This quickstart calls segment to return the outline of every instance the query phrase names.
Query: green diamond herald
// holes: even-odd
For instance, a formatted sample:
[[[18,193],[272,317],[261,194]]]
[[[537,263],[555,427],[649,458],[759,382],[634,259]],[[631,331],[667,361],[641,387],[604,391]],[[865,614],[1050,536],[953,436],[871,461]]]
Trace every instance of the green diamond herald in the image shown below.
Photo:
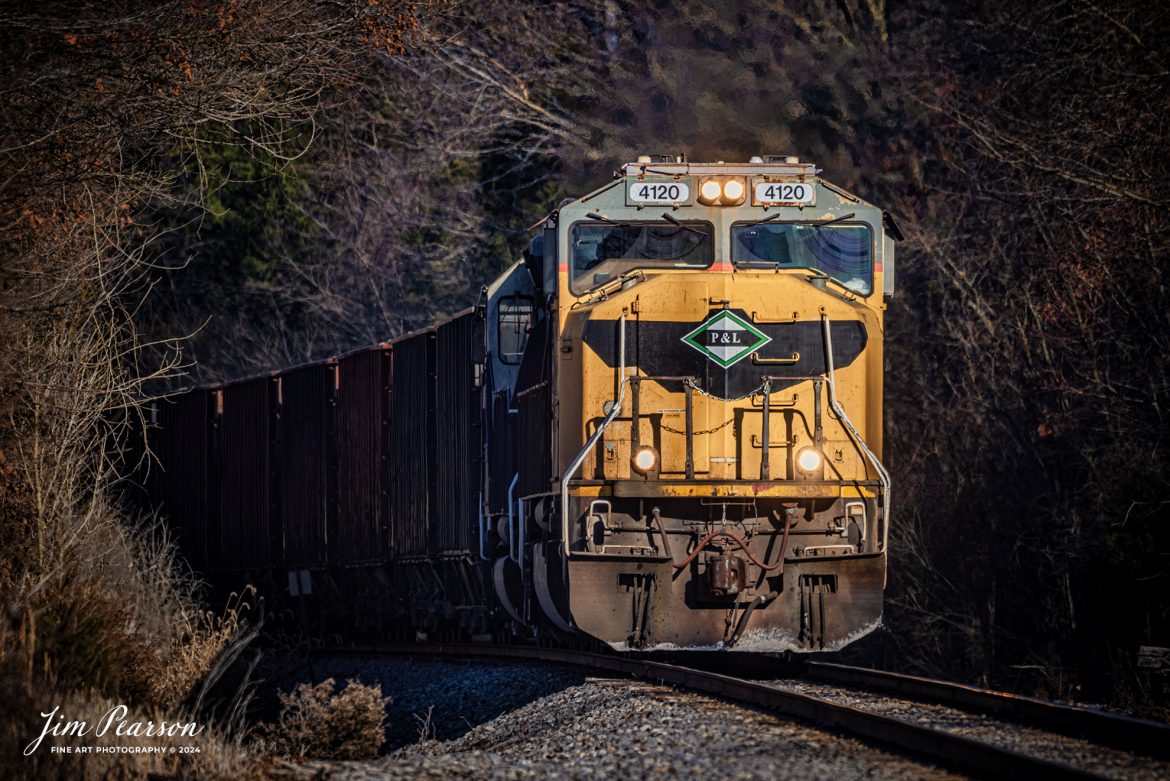
[[[760,331],[748,320],[726,310],[717,313],[681,339],[721,367],[728,368],[770,342],[771,338]]]

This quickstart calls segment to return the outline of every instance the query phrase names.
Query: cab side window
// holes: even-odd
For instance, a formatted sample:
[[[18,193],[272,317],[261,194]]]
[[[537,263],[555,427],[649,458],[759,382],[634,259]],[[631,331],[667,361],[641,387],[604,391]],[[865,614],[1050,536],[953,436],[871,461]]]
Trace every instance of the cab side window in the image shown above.
[[[532,321],[534,310],[532,299],[525,296],[509,296],[499,300],[497,327],[499,359],[506,364],[516,365],[520,363]]]

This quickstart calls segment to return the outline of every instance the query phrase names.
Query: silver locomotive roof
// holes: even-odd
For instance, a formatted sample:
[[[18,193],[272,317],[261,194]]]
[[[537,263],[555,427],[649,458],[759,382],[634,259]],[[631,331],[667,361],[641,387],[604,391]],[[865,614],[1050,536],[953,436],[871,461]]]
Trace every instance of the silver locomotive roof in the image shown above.
[[[671,176],[708,175],[738,175],[815,176],[822,171],[813,164],[801,161],[795,156],[779,156],[753,157],[747,162],[689,162],[684,159],[641,156],[637,161],[624,164],[619,172],[626,176],[660,175]]]

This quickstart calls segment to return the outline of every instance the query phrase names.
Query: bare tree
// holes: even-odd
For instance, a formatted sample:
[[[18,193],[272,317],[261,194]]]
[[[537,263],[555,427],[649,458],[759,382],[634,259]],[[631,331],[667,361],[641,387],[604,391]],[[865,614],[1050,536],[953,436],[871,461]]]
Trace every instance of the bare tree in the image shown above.
[[[917,243],[902,307],[892,319],[895,409],[892,436],[899,474],[910,486],[897,595],[906,653],[935,670],[958,659],[967,672],[1001,685],[1024,680],[1062,694],[1094,680],[1097,669],[1113,670],[1124,685],[1138,643],[1170,639],[1164,600],[1157,596],[1157,562],[1170,538],[1143,523],[1120,532],[1122,517],[1133,501],[1167,498],[1170,371],[1164,356],[1170,327],[1166,309],[1170,159],[1164,119],[1170,103],[1164,60],[1164,13],[1131,2],[1104,8],[1081,0],[1064,0],[1031,9],[992,2],[977,15],[952,17],[957,34],[936,59],[914,66],[928,87],[915,95],[937,133],[936,192],[921,194],[911,220]]]
[[[475,302],[479,287],[519,250],[527,226],[556,204],[560,180],[557,159],[588,147],[585,126],[572,117],[570,103],[596,87],[596,38],[590,28],[596,10],[591,3],[520,2],[509,4],[445,4],[426,8],[400,51],[384,52],[362,77],[328,93],[312,127],[313,146],[284,169],[296,178],[298,188],[284,199],[286,233],[271,237],[272,270],[242,281],[239,295],[245,306],[225,306],[203,290],[215,250],[190,242],[190,231],[181,233],[179,250],[192,259],[189,270],[161,276],[171,308],[158,313],[152,334],[181,322],[189,332],[207,323],[187,348],[206,378],[219,378],[294,363],[393,337]],[[280,168],[282,160],[274,154],[271,167]]]
[[[223,2],[6,3],[0,7],[0,113],[0,361],[0,587],[6,614],[0,629],[0,677],[4,682],[4,740],[18,733],[38,686],[83,687],[144,704],[175,704],[187,694],[234,626],[207,619],[164,538],[123,515],[110,495],[118,449],[135,422],[143,382],[175,370],[175,351],[146,354],[132,323],[144,282],[160,260],[150,249],[168,226],[151,220],[164,206],[197,205],[206,192],[176,185],[186,170],[199,171],[199,138],[213,127],[244,148],[286,155],[292,138],[305,138],[331,89],[359,78],[373,52],[398,49],[412,25],[405,5],[372,2],[332,3],[295,0],[262,4]]]

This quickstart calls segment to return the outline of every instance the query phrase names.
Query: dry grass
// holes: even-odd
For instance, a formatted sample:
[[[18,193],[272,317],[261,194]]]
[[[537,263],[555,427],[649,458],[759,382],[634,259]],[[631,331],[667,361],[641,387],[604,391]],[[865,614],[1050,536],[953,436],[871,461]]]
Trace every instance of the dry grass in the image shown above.
[[[300,684],[292,692],[279,694],[282,710],[276,723],[262,725],[258,736],[269,752],[277,756],[295,759],[320,759],[359,760],[377,758],[385,739],[385,709],[391,700],[383,696],[381,686],[368,686],[349,679],[341,693],[335,693],[335,681],[331,678],[316,685]]]
[[[116,504],[109,487],[116,478],[113,452],[129,431],[142,376],[127,371],[121,361],[135,347],[134,335],[111,300],[106,275],[115,264],[110,244],[87,245],[82,231],[62,225],[37,239],[42,253],[0,298],[0,327],[12,340],[0,342],[0,372],[19,379],[0,387],[0,451],[5,454],[0,476],[0,586],[4,612],[0,627],[0,731],[6,745],[0,753],[0,777],[27,778],[78,777],[141,777],[165,758],[146,754],[52,755],[46,747],[27,759],[20,748],[40,731],[38,715],[60,704],[64,713],[76,707],[76,718],[104,703],[122,704],[173,722],[214,660],[244,627],[239,604],[220,616],[211,616],[198,605],[198,590],[157,521],[129,518]],[[169,767],[185,762],[209,768],[207,777],[215,777],[218,755],[235,764],[238,749],[207,731],[201,753],[166,759]]]
[[[23,402],[11,405],[5,440],[9,470],[0,480],[0,584],[6,612],[0,626],[0,735],[5,743],[0,778],[130,778],[183,767],[185,776],[234,778],[250,765],[240,747],[207,728],[198,740],[199,754],[113,754],[51,755],[48,743],[28,758],[21,751],[44,723],[37,715],[59,705],[67,719],[91,720],[120,703],[154,720],[183,721],[183,707],[217,658],[244,629],[243,605],[238,603],[217,617],[200,608],[197,586],[158,522],[130,518],[113,503],[107,488],[114,470],[105,445],[124,433],[113,426],[112,410],[133,387],[109,357],[116,339],[84,333],[97,316],[58,320],[39,333],[24,329],[26,352],[4,356],[23,376]],[[143,738],[143,745],[161,745],[153,738]]]
[[[45,724],[39,715],[59,705],[66,719],[95,720],[115,705],[126,704],[134,715],[129,720],[194,721],[184,708],[215,664],[245,631],[244,604],[237,602],[218,617],[202,609],[195,600],[195,584],[181,571],[172,548],[154,525],[132,529],[111,509],[95,502],[84,519],[85,529],[54,552],[55,565],[36,579],[25,576],[7,596],[7,614],[0,630],[0,778],[141,778],[150,771],[188,778],[246,778],[257,774],[258,761],[238,740],[225,735],[225,726],[205,725],[197,739],[171,738],[49,738],[28,758],[22,750]],[[198,754],[51,754],[50,745],[110,745],[116,741],[124,745],[196,747]]]
[[[0,627],[0,660],[27,681],[38,678],[50,687],[84,686],[150,707],[172,707],[189,697],[214,660],[243,627],[246,604],[235,603],[218,616],[202,609],[196,600],[197,586],[183,571],[174,551],[156,525],[132,529],[111,508],[98,506],[83,519],[86,529],[54,554],[55,565],[35,580],[26,576],[9,595],[9,621]]]

